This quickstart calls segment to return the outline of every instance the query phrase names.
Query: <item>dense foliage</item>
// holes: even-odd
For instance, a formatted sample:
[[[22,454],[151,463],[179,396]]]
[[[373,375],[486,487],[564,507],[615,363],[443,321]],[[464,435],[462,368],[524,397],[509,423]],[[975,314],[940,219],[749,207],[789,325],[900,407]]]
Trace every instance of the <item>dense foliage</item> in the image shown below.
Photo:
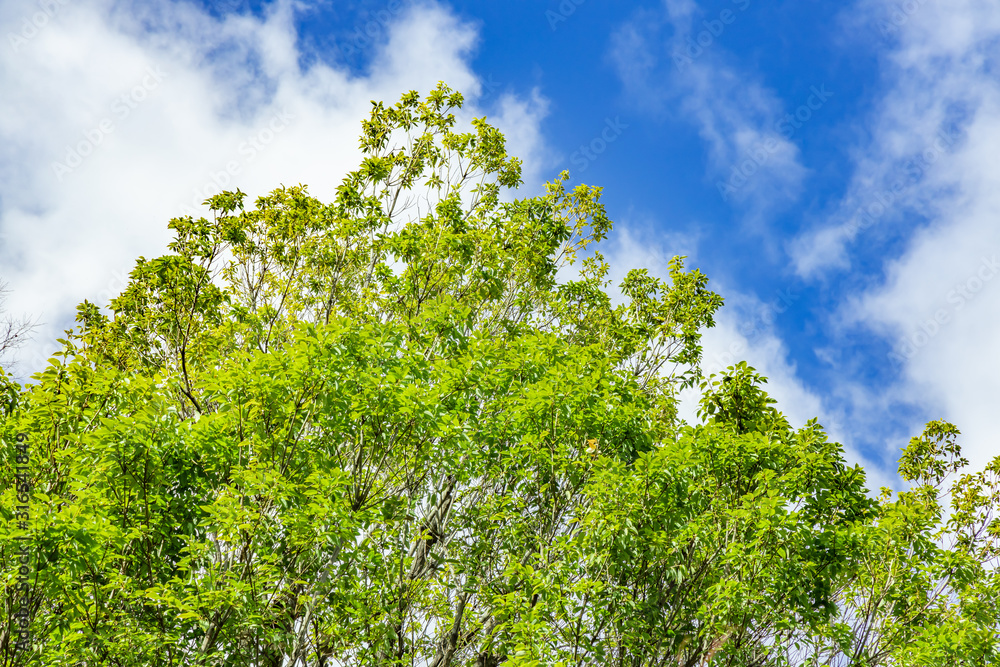
[[[702,274],[673,259],[668,282],[633,269],[620,286],[624,303],[615,306],[600,253],[579,254],[611,230],[596,187],[566,188],[566,174],[547,185],[544,195],[510,201],[505,192],[520,185],[520,164],[505,153],[503,136],[481,119],[459,133],[453,112],[463,98],[442,86],[423,98],[411,92],[393,107],[375,103],[360,140],[365,160],[342,184],[333,203],[322,204],[302,186],[278,189],[248,208],[238,190],[211,198],[212,219],[175,218],[170,255],[138,262],[110,317],[85,301],[60,353],[24,388],[2,375],[0,565],[4,583],[0,653],[1,665],[322,665],[874,665],[989,664],[996,657],[1000,591],[996,574],[1000,466],[944,484],[962,465],[954,426],[935,422],[903,454],[899,469],[912,490],[869,499],[863,475],[814,421],[793,429],[763,390],[764,379],[742,363],[718,377],[701,377],[699,336],[722,303]],[[700,424],[686,425],[677,416],[677,393],[683,387],[701,387]],[[19,457],[26,456],[32,499],[26,516],[17,508]],[[30,616],[31,645],[18,645],[15,618],[24,591]],[[32,554],[29,582],[19,589],[19,548],[27,542]],[[559,281],[559,270],[576,261],[579,278]]]

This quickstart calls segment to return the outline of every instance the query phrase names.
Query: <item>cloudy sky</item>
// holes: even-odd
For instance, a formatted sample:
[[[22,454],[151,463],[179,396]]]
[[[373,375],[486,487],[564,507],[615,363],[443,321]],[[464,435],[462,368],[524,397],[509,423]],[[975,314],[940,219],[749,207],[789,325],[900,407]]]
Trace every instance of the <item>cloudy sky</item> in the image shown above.
[[[325,201],[358,158],[356,136],[373,99],[394,102],[405,90],[429,91],[440,79],[467,94],[467,118],[484,115],[506,132],[511,151],[526,160],[524,195],[533,194],[563,168],[578,182],[602,186],[616,229],[605,250],[619,276],[638,265],[662,275],[675,253],[708,274],[726,302],[716,328],[705,335],[705,367],[713,372],[743,358],[770,378],[770,390],[796,425],[816,416],[869,470],[873,485],[893,485],[898,449],[930,419],[952,420],[963,432],[962,445],[975,466],[999,453],[1000,267],[1000,7],[995,0],[859,0],[837,3],[797,0],[716,0],[439,2],[414,0],[341,1],[3,0],[0,5],[0,274],[10,287],[7,309],[42,322],[32,343],[20,352],[16,373],[22,380],[43,366],[83,298],[105,304],[122,288],[136,257],[163,254],[169,218],[200,212],[200,202],[223,187],[259,195],[281,184],[303,183]]]

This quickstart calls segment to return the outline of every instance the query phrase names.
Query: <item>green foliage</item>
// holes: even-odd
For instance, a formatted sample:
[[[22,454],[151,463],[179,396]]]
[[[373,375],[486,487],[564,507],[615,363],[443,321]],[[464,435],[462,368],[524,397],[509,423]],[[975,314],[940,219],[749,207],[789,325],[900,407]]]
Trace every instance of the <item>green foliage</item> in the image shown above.
[[[855,533],[861,547],[841,582],[839,622],[822,629],[809,642],[814,655],[826,658],[815,664],[901,665],[915,667],[931,664],[980,665],[994,664],[998,656],[998,619],[1000,615],[997,593],[998,522],[994,515],[1000,496],[997,475],[1000,459],[995,459],[981,474],[964,475],[947,490],[940,489],[948,476],[965,464],[955,440],[960,431],[951,424],[935,421],[903,451],[899,465],[900,476],[917,484],[893,498],[891,491],[883,488],[874,519]],[[942,500],[951,498],[951,515],[945,515]]]
[[[8,623],[0,632],[3,665],[614,665],[985,664],[995,652],[998,583],[989,564],[998,554],[998,462],[979,475],[964,475],[949,490],[954,510],[945,518],[938,489],[961,462],[954,426],[935,422],[904,452],[899,471],[916,486],[895,498],[868,499],[863,474],[814,421],[794,430],[762,388],[767,379],[740,363],[718,379],[700,377],[700,335],[722,303],[702,274],[673,259],[667,282],[633,269],[621,283],[622,304],[609,297],[608,266],[598,251],[581,258],[579,278],[560,283],[556,274],[611,231],[597,187],[567,188],[563,173],[536,198],[512,199],[521,164],[506,154],[502,135],[481,118],[465,133],[454,129],[461,95],[441,86],[424,98],[410,92],[394,107],[375,103],[360,140],[365,159],[325,205],[300,186],[278,189],[247,207],[239,190],[209,199],[213,219],[175,218],[169,255],[139,262],[109,315],[85,301],[63,348],[27,387],[0,376],[0,440],[27,435],[33,491],[29,525],[16,521],[13,448],[1,449],[0,554],[5,619],[15,613],[16,538],[29,535],[34,557],[29,593],[33,646],[16,651]],[[687,426],[677,418],[677,391],[701,384],[701,423]]]

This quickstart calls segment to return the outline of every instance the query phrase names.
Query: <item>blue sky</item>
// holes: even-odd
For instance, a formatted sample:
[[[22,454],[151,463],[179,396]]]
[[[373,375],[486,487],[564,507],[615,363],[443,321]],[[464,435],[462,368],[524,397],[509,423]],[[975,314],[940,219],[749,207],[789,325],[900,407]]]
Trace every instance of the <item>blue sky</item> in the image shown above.
[[[9,0],[0,9],[0,276],[11,285],[10,310],[38,317],[44,324],[17,363],[22,378],[43,364],[82,298],[105,303],[119,291],[135,256],[163,253],[170,217],[195,212],[199,201],[222,185],[260,194],[282,183],[306,182],[320,198],[329,198],[341,175],[356,164],[358,124],[373,98],[393,102],[407,89],[427,90],[441,79],[468,95],[467,117],[485,115],[508,134],[511,151],[525,158],[525,195],[565,168],[575,181],[602,186],[616,230],[604,251],[618,277],[637,265],[662,275],[672,254],[683,254],[710,277],[727,304],[705,339],[705,367],[713,371],[744,358],[770,378],[770,389],[794,423],[817,417],[880,484],[895,485],[894,464],[900,447],[930,419],[949,419],[963,429],[965,451],[977,466],[997,454],[1000,291],[996,253],[1000,239],[1000,83],[996,69],[1000,35],[1000,6],[985,0],[858,0],[844,3],[720,0],[439,2],[402,0],[343,2]]]

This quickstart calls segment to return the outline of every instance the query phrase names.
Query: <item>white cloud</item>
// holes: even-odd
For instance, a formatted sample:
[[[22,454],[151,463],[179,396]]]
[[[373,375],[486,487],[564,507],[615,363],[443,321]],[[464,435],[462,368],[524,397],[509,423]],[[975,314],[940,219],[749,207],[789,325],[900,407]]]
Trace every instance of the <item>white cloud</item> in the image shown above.
[[[999,452],[1000,414],[995,405],[1000,389],[1000,359],[996,352],[1000,319],[1000,279],[994,280],[1000,248],[1000,173],[995,166],[1000,150],[1000,82],[996,77],[1000,19],[995,2],[961,0],[944,4],[921,1],[905,4],[911,9],[903,14],[897,2],[874,0],[859,5],[858,19],[880,25],[891,39],[883,60],[886,91],[873,112],[871,142],[859,147],[854,174],[844,200],[827,221],[791,244],[801,276],[823,276],[852,265],[852,257],[890,236],[907,239],[901,256],[885,259],[886,281],[846,300],[840,314],[840,326],[861,325],[885,337],[892,345],[891,358],[898,364],[899,382],[884,392],[887,399],[919,407],[924,412],[954,422],[964,433],[960,440],[973,466],[980,467]],[[868,412],[885,409],[885,403],[876,403]]]
[[[703,15],[691,0],[664,0],[663,12],[640,10],[613,34],[611,57],[628,94],[639,105],[655,110],[675,109],[697,126],[708,150],[710,178],[724,200],[745,207],[752,222],[762,223],[762,217],[796,200],[808,171],[800,162],[799,149],[792,140],[799,129],[818,112],[833,93],[818,84],[805,94],[802,104],[788,114],[783,103],[753,75],[730,63],[722,43],[730,26],[740,21],[750,2],[736,2],[715,15]]]
[[[530,98],[525,99],[508,93],[501,95],[498,104],[499,111],[498,119],[494,121],[504,132],[508,154],[524,160],[522,175],[525,189],[530,192],[534,190],[540,194],[543,189],[542,184],[554,177],[553,170],[558,161],[557,156],[546,143],[541,131],[540,121],[548,114],[548,102],[536,87],[531,92]]]
[[[710,177],[726,200],[745,208],[749,220],[758,226],[769,216],[797,199],[808,171],[801,163],[795,136],[835,93],[818,81],[795,102],[786,105],[758,79],[729,60],[724,45],[726,32],[742,18],[750,2],[735,2],[716,14],[705,15],[692,0],[664,0],[662,11],[640,10],[613,34],[611,57],[629,97],[649,111],[680,116],[696,124],[707,148]],[[773,294],[766,302],[713,281],[711,287],[726,297],[726,305],[716,314],[716,325],[702,336],[704,373],[717,373],[743,359],[769,380],[765,388],[778,402],[777,406],[797,428],[813,417],[818,418],[832,438],[844,444],[849,461],[866,466],[870,489],[899,486],[896,477],[861,454],[862,443],[853,443],[846,415],[803,384],[773,323],[799,296],[786,289]],[[637,244],[627,232],[608,256],[612,266],[647,266],[663,253],[648,238]],[[681,417],[694,424],[699,392],[690,389],[682,394]]]
[[[295,11],[306,11],[290,0],[273,2],[262,17],[239,13],[216,19],[190,3],[165,1],[53,0],[43,21],[34,2],[22,0],[0,4],[0,86],[0,275],[11,283],[10,311],[35,314],[46,324],[22,355],[21,373],[37,370],[56,347],[53,339],[72,323],[75,305],[85,299],[105,303],[119,292],[137,255],[156,256],[166,251],[168,219],[189,213],[220,187],[248,192],[251,199],[280,185],[308,184],[313,195],[330,201],[343,174],[357,165],[360,121],[369,114],[371,99],[393,103],[407,90],[429,91],[440,79],[467,95],[460,122],[486,114],[477,104],[483,85],[468,61],[479,40],[476,30],[433,1],[410,3],[380,24],[381,39],[363,76],[321,61],[300,68],[303,54],[294,25]],[[548,105],[537,90],[524,99],[511,94],[487,100],[492,122],[508,133],[510,152],[524,156],[526,184],[537,178],[551,159],[538,128]]]

